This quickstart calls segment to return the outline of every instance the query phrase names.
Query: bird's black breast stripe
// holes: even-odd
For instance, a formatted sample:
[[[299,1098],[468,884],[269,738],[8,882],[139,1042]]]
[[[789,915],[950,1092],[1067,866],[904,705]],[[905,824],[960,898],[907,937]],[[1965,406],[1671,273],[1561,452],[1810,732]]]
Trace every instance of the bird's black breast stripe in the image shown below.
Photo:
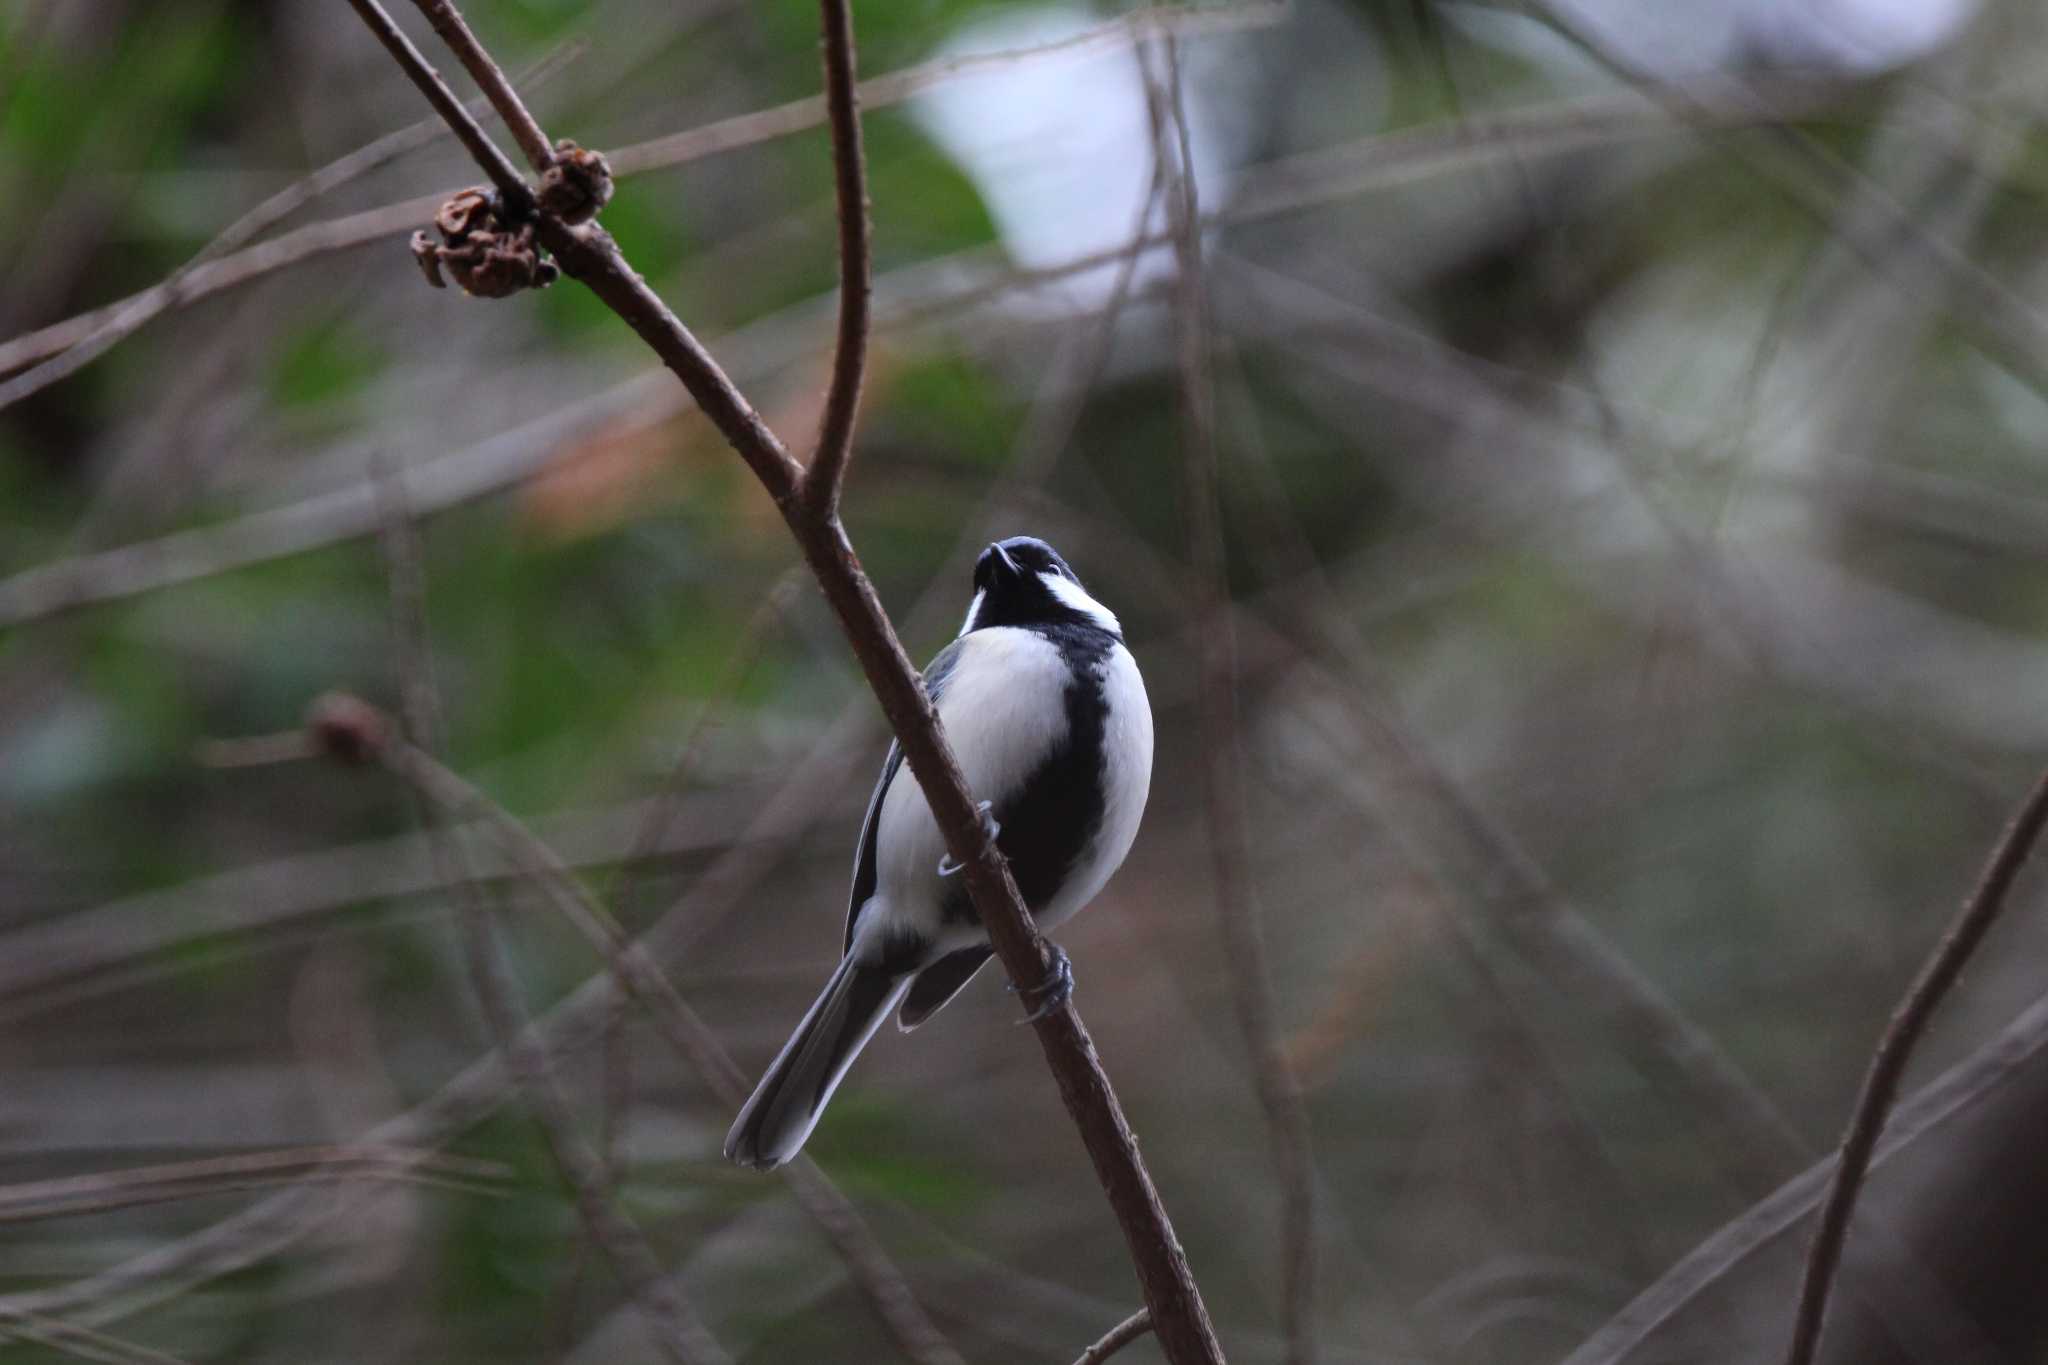
[[[1103,630],[1087,625],[1061,623],[1028,627],[1057,646],[1071,673],[1064,699],[1067,730],[1021,785],[995,806],[993,813],[1001,827],[996,843],[1007,859],[1027,907],[1035,914],[1054,898],[1102,820],[1105,801],[1105,739],[1104,672],[1116,639]],[[946,923],[972,923],[977,918],[962,881],[949,883],[941,914]]]

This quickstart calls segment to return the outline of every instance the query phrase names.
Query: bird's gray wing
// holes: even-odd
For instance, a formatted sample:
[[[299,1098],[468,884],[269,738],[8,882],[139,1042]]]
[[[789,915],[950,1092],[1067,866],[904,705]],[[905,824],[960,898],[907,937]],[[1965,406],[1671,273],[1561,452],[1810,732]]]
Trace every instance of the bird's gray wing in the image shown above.
[[[874,892],[876,880],[876,855],[875,844],[880,811],[885,797],[903,764],[901,745],[892,741],[866,811],[856,858],[845,929],[843,952],[851,948],[856,921],[861,909]],[[935,655],[923,672],[922,678],[927,694],[934,703],[938,701],[960,656],[962,640],[957,639]]]

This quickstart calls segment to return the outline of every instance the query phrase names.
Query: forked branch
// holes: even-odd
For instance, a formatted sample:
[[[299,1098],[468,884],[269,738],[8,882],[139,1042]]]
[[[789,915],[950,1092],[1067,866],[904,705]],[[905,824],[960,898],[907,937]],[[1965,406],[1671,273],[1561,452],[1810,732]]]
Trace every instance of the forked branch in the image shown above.
[[[963,865],[967,890],[1013,983],[1034,987],[1049,970],[1049,958],[999,851],[983,831],[978,811],[919,677],[863,570],[837,514],[837,494],[847,463],[867,331],[865,190],[853,89],[855,61],[849,0],[820,0],[826,40],[827,90],[840,190],[842,266],[842,331],[817,464],[817,496],[807,496],[803,470],[704,348],[627,263],[610,236],[594,223],[575,228],[542,210],[535,219],[538,237],[564,273],[584,283],[646,341],[750,466],[776,504],[837,617],[933,811],[951,856]],[[1070,1001],[1038,1018],[1034,1028],[1125,1236],[1161,1346],[1174,1365],[1220,1365],[1222,1356],[1197,1286],[1095,1049]],[[468,119],[459,102],[373,0],[351,0],[402,67],[447,119]],[[489,170],[510,165],[484,138],[481,150],[466,134],[463,141]],[[480,47],[465,25],[443,33],[459,48]],[[523,202],[500,182],[508,201]]]
[[[2048,774],[2043,774],[1995,847],[1976,887],[1898,1006],[1874,1055],[1844,1139],[1807,1264],[1786,1365],[1810,1365],[1818,1349],[1831,1287],[1839,1266],[1853,1210],[1909,1057],[1939,1004],[2006,904],[2008,892],[2033,850],[2048,819]]]

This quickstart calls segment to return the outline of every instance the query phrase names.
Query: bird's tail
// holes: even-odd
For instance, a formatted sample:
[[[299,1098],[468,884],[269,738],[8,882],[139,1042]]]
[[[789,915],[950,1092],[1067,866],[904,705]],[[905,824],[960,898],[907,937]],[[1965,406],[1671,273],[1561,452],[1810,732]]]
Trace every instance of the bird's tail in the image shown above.
[[[786,1162],[799,1151],[852,1062],[908,988],[911,978],[859,963],[851,953],[841,963],[740,1112],[724,1143],[724,1154],[736,1163],[767,1170]]]

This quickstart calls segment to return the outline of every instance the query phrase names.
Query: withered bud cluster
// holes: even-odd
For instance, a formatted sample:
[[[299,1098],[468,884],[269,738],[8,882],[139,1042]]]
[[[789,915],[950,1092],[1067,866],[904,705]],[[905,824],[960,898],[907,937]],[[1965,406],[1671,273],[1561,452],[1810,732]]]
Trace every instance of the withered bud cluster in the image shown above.
[[[573,226],[589,221],[608,203],[613,193],[613,181],[607,161],[601,153],[581,147],[571,139],[563,138],[555,144],[556,160],[542,176],[537,197],[541,210]]]
[[[391,739],[390,727],[383,713],[363,700],[345,693],[329,692],[316,699],[307,714],[306,729],[320,753],[339,762],[352,765],[368,764],[378,759]]]
[[[425,230],[414,232],[411,250],[431,286],[445,288],[442,272],[446,271],[465,292],[477,297],[500,298],[530,288],[546,288],[559,276],[557,266],[545,259],[530,220],[509,223],[502,199],[481,187],[462,190],[441,205],[434,220],[443,240],[437,244]]]

